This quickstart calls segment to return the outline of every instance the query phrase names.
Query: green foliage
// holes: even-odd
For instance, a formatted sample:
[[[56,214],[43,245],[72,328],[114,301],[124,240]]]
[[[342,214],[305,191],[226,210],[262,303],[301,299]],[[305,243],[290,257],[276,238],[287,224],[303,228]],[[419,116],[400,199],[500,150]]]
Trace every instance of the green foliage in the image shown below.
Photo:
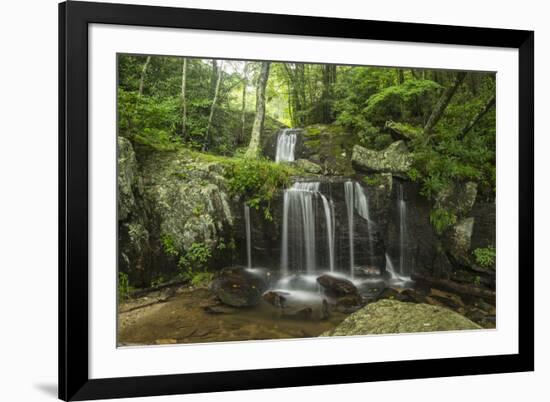
[[[173,238],[168,234],[163,234],[161,237],[161,242],[165,253],[170,256],[176,256],[178,255],[178,251],[175,245],[175,242]]]
[[[415,79],[406,81],[402,84],[386,87],[369,98],[363,111],[366,117],[372,121],[380,125],[384,124],[388,120],[399,120],[408,118],[415,112],[422,112],[421,107],[417,103],[421,101],[425,104],[432,104],[438,91],[441,87],[439,84],[430,80],[418,80]],[[416,106],[417,110],[413,110]]]
[[[181,278],[189,278],[194,286],[199,286],[212,280],[212,274],[207,271],[208,262],[211,260],[212,254],[210,247],[203,243],[193,243],[189,249],[180,258],[178,262],[179,274]]]
[[[196,272],[198,273],[193,273],[191,276],[191,284],[196,287],[204,286],[209,284],[212,280],[213,278],[213,274],[209,272]]]
[[[473,254],[477,263],[483,267],[494,267],[496,259],[496,249],[491,246],[484,248],[478,248],[473,250]]]
[[[131,289],[129,283],[129,279],[128,274],[127,274],[123,272],[119,272],[118,277],[118,297],[120,301],[128,299],[130,292]]]
[[[257,159],[234,159],[231,169],[228,173],[229,185],[231,191],[235,194],[243,196],[250,207],[257,209],[262,208],[264,215],[267,220],[271,220],[270,202],[277,191],[289,185],[291,176],[295,175],[300,172],[295,168],[285,164],[278,164],[267,160]]]
[[[210,247],[203,243],[193,243],[186,251],[184,255],[180,257],[178,264],[179,268],[184,271],[189,272],[196,272],[201,270],[205,270],[208,262],[212,256],[212,253]]]
[[[177,99],[160,97],[149,97],[139,96],[137,92],[127,92],[119,88],[118,95],[118,130],[120,135],[126,136],[136,143],[154,148],[155,150],[164,151],[177,149],[178,139],[175,135],[175,130],[180,118]]]
[[[442,208],[438,208],[431,211],[430,216],[430,222],[438,234],[442,234],[448,227],[456,223],[457,218],[455,214],[452,212]]]

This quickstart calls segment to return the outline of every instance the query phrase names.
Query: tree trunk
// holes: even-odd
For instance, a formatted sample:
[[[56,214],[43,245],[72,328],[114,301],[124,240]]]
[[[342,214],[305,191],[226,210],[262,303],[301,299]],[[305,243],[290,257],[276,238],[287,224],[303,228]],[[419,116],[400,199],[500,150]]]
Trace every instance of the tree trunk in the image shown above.
[[[404,70],[399,68],[398,70],[397,68],[398,84],[403,84],[405,80],[404,77]]]
[[[243,84],[242,94],[241,117],[241,129],[240,134],[236,142],[240,145],[244,141],[245,135],[246,113],[246,93],[248,82],[248,69],[249,65],[245,61],[245,65],[243,71]]]
[[[327,124],[332,122],[333,118],[332,104],[333,100],[333,87],[336,80],[336,65],[327,64],[323,66],[323,85],[324,83],[322,98],[322,115],[321,122]]]
[[[219,68],[217,62],[217,60],[213,59],[212,62],[212,68],[210,80],[210,96],[213,98],[215,95],[215,90],[217,82],[218,76],[218,72]]]
[[[222,70],[223,63],[222,61],[218,67],[217,65],[217,70],[218,74],[215,87],[214,92],[211,108],[208,121],[207,126],[205,137],[205,142],[203,145],[203,150],[206,151],[210,147],[211,139],[211,127],[213,119],[215,109],[217,104],[222,76],[223,68]]]
[[[142,68],[139,84],[139,91],[138,93],[140,97],[141,97],[143,93],[145,76],[149,65],[150,64],[151,56],[147,56],[146,60]]]
[[[434,109],[431,114],[424,128],[424,133],[427,135],[431,134],[433,129],[443,115],[445,110],[456,91],[463,81],[466,76],[467,72],[459,72],[456,76],[454,81],[452,85],[446,89],[440,98]]]
[[[182,85],[181,89],[182,105],[182,139],[185,140],[186,138],[186,124],[187,116],[186,93],[186,89],[187,67],[187,58],[183,58],[182,77]]]
[[[263,127],[265,115],[265,92],[269,74],[270,62],[262,62],[260,74],[257,85],[256,100],[256,113],[253,125],[250,142],[245,156],[248,158],[257,158],[259,155],[261,134]]]
[[[466,135],[478,122],[495,104],[496,100],[496,95],[493,95],[484,106],[474,117],[463,129],[460,134],[459,133],[458,139],[463,140]]]

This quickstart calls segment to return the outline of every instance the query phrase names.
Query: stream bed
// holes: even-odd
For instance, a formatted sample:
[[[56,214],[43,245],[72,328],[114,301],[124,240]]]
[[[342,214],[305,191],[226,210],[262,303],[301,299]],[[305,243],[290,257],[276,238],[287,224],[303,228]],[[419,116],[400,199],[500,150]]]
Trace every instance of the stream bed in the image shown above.
[[[212,294],[207,288],[181,288],[176,295],[166,301],[120,313],[118,319],[118,346],[219,342],[316,337],[335,327],[346,318],[347,314],[333,312],[326,320],[306,320],[293,317],[281,317],[271,305],[263,301],[258,306],[247,308],[226,308],[223,313],[206,312],[205,307],[216,305]]]

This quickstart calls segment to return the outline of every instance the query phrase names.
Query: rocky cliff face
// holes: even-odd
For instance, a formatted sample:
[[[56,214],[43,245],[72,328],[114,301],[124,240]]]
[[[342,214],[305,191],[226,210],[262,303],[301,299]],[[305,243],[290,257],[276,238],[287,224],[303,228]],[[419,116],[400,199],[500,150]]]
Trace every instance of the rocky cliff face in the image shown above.
[[[178,258],[183,255],[195,245],[200,244],[209,249],[213,260],[224,258],[231,254],[226,251],[232,243],[231,235],[234,222],[234,214],[223,173],[224,168],[220,163],[198,160],[186,151],[145,153],[141,155],[139,165],[133,147],[127,139],[119,137],[118,141],[119,153],[118,197],[119,213],[118,219],[120,256],[119,267],[122,272],[128,273],[132,284],[146,286],[154,279],[161,275],[173,275],[177,269]]]

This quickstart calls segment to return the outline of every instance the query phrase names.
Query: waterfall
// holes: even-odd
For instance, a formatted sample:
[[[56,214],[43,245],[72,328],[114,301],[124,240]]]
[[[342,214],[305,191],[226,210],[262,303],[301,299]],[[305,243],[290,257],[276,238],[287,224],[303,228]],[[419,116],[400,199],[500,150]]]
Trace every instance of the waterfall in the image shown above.
[[[355,198],[354,205],[359,215],[367,221],[368,239],[368,245],[371,259],[374,255],[374,238],[373,223],[370,216],[368,195],[364,187],[363,187],[356,181],[354,185],[355,191]]]
[[[399,218],[400,232],[399,247],[400,251],[399,264],[399,270],[401,275],[405,274],[404,273],[405,265],[405,258],[406,224],[406,204],[404,200],[403,193],[403,186],[400,182],[399,187],[398,202]]]
[[[390,273],[391,277],[391,279],[398,279],[398,276],[396,272],[395,273],[395,269],[391,260],[387,253],[385,255],[385,260],[386,264],[385,268],[388,273]]]
[[[276,162],[285,161],[290,162],[295,160],[295,148],[297,140],[297,134],[296,130],[290,129],[284,129],[279,132],[277,140],[276,156],[275,160]]]
[[[334,228],[333,221],[334,217],[332,205],[330,205],[328,200],[325,196],[321,194],[321,198],[323,202],[324,212],[326,221],[328,250],[330,271],[333,272],[334,270]]]
[[[326,249],[326,254],[328,258],[328,267],[331,271],[335,271],[335,248],[334,244],[335,230],[333,205],[329,199],[319,191],[320,182],[295,182],[293,186],[285,191],[283,202],[282,241],[281,250],[281,271],[283,275],[288,275],[291,268],[295,271],[304,271],[311,275],[317,271],[317,254],[325,250],[324,246],[317,249],[317,214],[323,212],[327,238]],[[322,210],[317,208],[318,200],[322,201]]]
[[[354,260],[354,203],[354,185],[352,181],[348,181],[344,183],[345,198],[347,211],[348,225],[349,251],[350,255],[350,274],[353,278]]]
[[[251,238],[250,217],[250,208],[249,206],[245,204],[244,207],[245,226],[246,234],[246,240],[247,262],[247,266],[248,268],[252,268],[251,244]]]
[[[302,270],[304,266],[307,273],[314,273],[316,269],[315,226],[316,221],[314,203],[318,194],[319,182],[297,182],[290,188],[286,190],[284,194],[282,247],[281,256],[281,267],[283,274],[288,274],[289,268],[289,246],[292,246],[295,256],[300,261],[294,261]],[[293,225],[288,225],[290,221]]]

